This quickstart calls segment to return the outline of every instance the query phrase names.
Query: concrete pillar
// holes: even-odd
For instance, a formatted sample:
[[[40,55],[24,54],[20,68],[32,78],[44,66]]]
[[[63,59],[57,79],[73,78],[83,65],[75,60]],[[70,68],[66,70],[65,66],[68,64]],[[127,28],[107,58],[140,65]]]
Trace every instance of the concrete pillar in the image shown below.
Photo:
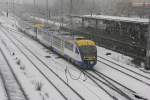
[[[122,26],[121,22],[118,22],[119,28],[119,33],[121,37],[123,35]]]
[[[146,64],[145,68],[146,70],[150,70],[150,16],[149,18],[149,22],[147,36],[147,44],[146,57]]]
[[[84,27],[84,23],[85,19],[83,17],[82,19],[82,27]]]
[[[95,23],[95,27],[97,31],[98,25],[98,20],[96,18]]]

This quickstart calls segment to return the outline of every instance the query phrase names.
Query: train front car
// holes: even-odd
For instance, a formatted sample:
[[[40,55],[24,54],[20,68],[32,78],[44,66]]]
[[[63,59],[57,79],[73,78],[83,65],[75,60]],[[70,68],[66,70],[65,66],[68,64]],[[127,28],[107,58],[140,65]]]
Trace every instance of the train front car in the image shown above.
[[[82,64],[80,66],[83,68],[88,69],[92,69],[97,62],[97,50],[96,46],[94,42],[90,40],[77,40],[76,44],[77,44],[80,54],[82,60]]]

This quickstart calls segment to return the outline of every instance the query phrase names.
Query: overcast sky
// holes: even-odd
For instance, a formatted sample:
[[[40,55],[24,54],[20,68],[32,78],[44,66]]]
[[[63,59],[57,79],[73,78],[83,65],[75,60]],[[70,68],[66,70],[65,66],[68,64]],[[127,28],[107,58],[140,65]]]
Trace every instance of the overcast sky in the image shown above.
[[[33,3],[34,0],[14,0],[15,2],[19,3],[23,3],[21,2],[26,3]],[[85,1],[99,1],[108,2],[108,3],[112,1],[120,1],[118,0],[82,0]],[[35,0],[36,2],[40,4],[44,4],[46,0]],[[48,0],[50,4],[52,4],[57,1],[62,1],[60,0]],[[136,2],[143,1],[150,1],[150,0],[130,0],[133,1],[138,1]],[[5,2],[10,1],[8,2],[13,1],[13,0],[0,0],[1,1]],[[127,1],[129,0],[124,0]],[[67,0],[65,0],[63,0],[65,1]],[[121,1],[123,0],[119,0]],[[69,1],[71,0],[68,0]],[[75,0],[73,0],[73,1],[74,1]]]
[[[73,0],[73,2],[83,1],[86,2],[91,2],[91,5],[93,1],[101,7],[103,8],[108,7],[114,6],[115,3],[119,1],[131,1],[129,0]],[[49,3],[49,7],[54,5],[54,3],[57,4],[57,7],[60,3],[60,1],[67,1],[68,2],[67,6],[70,7],[68,6],[70,1],[71,0],[48,0]],[[22,3],[25,4],[23,3],[32,4],[34,3],[34,0],[14,0],[16,3]],[[37,6],[43,6],[43,8],[46,4],[46,2],[47,0],[35,0]],[[11,2],[14,1],[12,0],[0,0],[0,1],[4,2],[8,2],[6,1]],[[150,1],[150,0],[133,0],[136,1]]]
[[[33,4],[34,0],[14,0],[14,1],[14,2],[19,3],[24,3]],[[36,0],[34,1],[38,4],[42,4],[41,5],[45,4],[46,0]],[[49,5],[53,5],[54,2],[58,0],[48,0],[49,4]],[[4,0],[0,0],[2,2],[12,2],[13,0]]]
[[[14,0],[15,2],[17,2],[17,3],[33,3],[34,2],[34,0]],[[45,3],[46,0],[35,0],[37,3],[41,3],[42,4],[42,3]],[[56,2],[56,1],[61,1],[61,0],[48,0],[50,4],[53,4],[54,2]],[[10,2],[10,1],[13,1],[13,0],[0,0],[0,1],[5,2],[9,1]],[[112,1],[112,0],[95,0],[95,1]],[[83,0],[83,1],[92,1],[92,0]],[[64,1],[70,1],[70,0],[64,0]],[[74,1],[74,0],[73,0]],[[94,1],[94,0],[93,0]]]
[[[78,8],[79,6],[79,8],[83,6],[85,3],[87,4],[88,1],[90,3],[86,6],[90,6],[94,7],[93,5],[93,1],[95,4],[94,5],[100,6],[100,7],[105,9],[106,6],[107,8],[107,9],[112,7],[113,5],[114,7],[114,3],[116,3],[118,1],[122,1],[122,0],[73,0],[73,3],[75,3],[74,8]],[[68,8],[70,7],[70,0],[48,0],[49,4],[49,7],[53,7],[54,4],[55,6],[54,5],[55,9],[57,6],[59,9],[61,1],[65,2],[69,2],[64,5],[67,9]],[[14,0],[16,3],[21,3],[26,4],[24,3],[30,4],[34,4],[34,0]],[[45,7],[46,3],[47,0],[35,0],[37,6],[40,7],[38,6]],[[0,0],[1,1],[6,2],[6,1],[10,2],[14,1],[12,0]],[[79,2],[81,3],[81,1],[84,1],[82,3],[84,3],[84,4],[82,4],[76,3]],[[124,0],[126,1],[128,0]]]
[[[35,2],[38,4],[45,4],[46,0],[35,0]],[[34,1],[34,0],[22,0],[24,4],[25,3],[33,3]],[[58,0],[48,0],[49,4],[49,5],[53,5],[54,2]]]

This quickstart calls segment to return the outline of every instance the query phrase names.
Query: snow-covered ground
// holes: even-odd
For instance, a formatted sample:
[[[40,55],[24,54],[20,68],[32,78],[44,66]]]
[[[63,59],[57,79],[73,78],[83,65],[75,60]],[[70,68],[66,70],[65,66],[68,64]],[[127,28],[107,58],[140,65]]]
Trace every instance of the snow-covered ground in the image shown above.
[[[129,67],[133,66],[135,67],[135,66],[132,62],[133,58],[129,57],[119,53],[115,52],[111,50],[106,49],[101,47],[98,47],[97,46],[98,52],[99,50],[98,55],[105,55],[105,56],[114,60],[118,62],[123,63],[127,65],[132,65]]]
[[[3,26],[16,30],[16,31],[8,31],[4,30],[9,34],[13,34],[9,36],[33,62],[52,82],[57,87],[70,99],[68,100],[74,100],[81,99],[74,93],[61,81],[40,62],[26,49],[19,43],[17,41],[14,37],[15,37],[25,45],[26,45],[28,49],[32,50],[46,65],[59,75],[62,80],[63,80],[82,96],[84,99],[89,100],[93,99],[96,100],[111,100],[112,98],[101,89],[96,86],[91,80],[87,78],[77,69],[72,65],[64,60],[65,59],[60,58],[55,54],[49,50],[47,49],[36,41],[18,32],[15,25],[17,22],[12,20],[12,18],[1,17],[0,20]],[[5,52],[5,53],[10,61],[14,66],[14,69],[19,79],[22,83],[31,100],[42,100],[44,97],[44,100],[48,100],[52,99],[55,100],[59,100],[64,99],[53,86],[49,84],[48,80],[45,79],[45,78],[34,66],[22,53],[18,48],[16,48],[14,44],[5,36],[3,31],[0,31],[0,36],[3,41],[7,44],[7,47],[2,43],[1,42],[0,46]],[[145,98],[147,98],[150,100],[150,86],[147,85],[127,75],[109,67],[106,65],[102,63],[98,62],[96,66],[95,65],[95,69],[113,79],[132,90],[133,90],[138,94]],[[132,67],[128,64],[126,63],[130,63],[131,59],[122,55],[106,49],[100,47],[96,47],[98,48],[98,55],[104,57],[128,68],[141,74],[150,78],[150,75],[143,72],[139,70],[134,67]],[[138,77],[132,73],[129,73],[132,75],[150,84],[150,80]],[[77,79],[79,75],[80,76],[78,80],[73,80],[72,77]],[[107,56],[106,57],[106,53],[111,53],[111,55]],[[37,90],[37,86],[38,87],[42,88],[39,90]],[[21,64],[17,64],[18,60]],[[74,76],[70,76],[69,72]],[[14,52],[15,55],[10,55]],[[123,70],[121,71],[127,71],[125,70],[121,69]],[[9,50],[5,49],[9,48]],[[118,99],[122,100],[121,98]],[[114,66],[116,65],[111,65]]]
[[[7,98],[6,91],[5,91],[3,83],[1,79],[0,80],[0,96],[1,100],[7,100]]]
[[[2,80],[2,77],[1,74],[0,74],[0,97],[2,100],[7,100],[7,94],[6,94],[6,91],[5,91],[4,84]],[[0,54],[0,66],[4,66],[5,64],[3,63],[3,60],[4,60],[3,56]],[[0,73],[2,73],[0,72]]]

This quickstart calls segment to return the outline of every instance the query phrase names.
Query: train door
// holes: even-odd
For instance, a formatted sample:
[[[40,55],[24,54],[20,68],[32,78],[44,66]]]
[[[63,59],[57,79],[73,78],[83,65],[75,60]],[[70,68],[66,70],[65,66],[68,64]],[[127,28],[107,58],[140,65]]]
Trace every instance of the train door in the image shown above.
[[[79,48],[78,50],[77,46],[75,46],[74,55],[76,60],[81,60],[80,53],[79,52]]]
[[[64,42],[61,38],[61,50],[63,56],[64,54]]]
[[[53,34],[52,36],[53,32],[49,32],[49,44],[51,48],[52,46],[52,40]]]

